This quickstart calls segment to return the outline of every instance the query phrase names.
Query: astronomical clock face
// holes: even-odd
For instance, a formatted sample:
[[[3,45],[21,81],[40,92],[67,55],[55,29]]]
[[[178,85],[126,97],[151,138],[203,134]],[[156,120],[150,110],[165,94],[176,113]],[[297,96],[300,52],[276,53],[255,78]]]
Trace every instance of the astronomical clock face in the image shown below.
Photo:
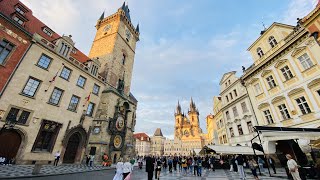
[[[114,147],[116,148],[120,148],[122,143],[122,137],[120,135],[116,135],[114,139]]]
[[[186,130],[185,129],[184,134],[187,138],[189,136],[189,132],[190,131]]]
[[[122,131],[124,128],[124,118],[120,115],[117,119],[116,124],[116,128],[118,131]]]

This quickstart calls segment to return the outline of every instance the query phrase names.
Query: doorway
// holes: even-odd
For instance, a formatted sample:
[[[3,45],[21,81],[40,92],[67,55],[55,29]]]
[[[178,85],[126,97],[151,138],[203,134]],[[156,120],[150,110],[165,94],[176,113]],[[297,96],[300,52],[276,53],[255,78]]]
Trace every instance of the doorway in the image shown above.
[[[117,162],[117,154],[114,154],[113,161],[114,164],[118,163]]]
[[[74,163],[76,158],[79,147],[79,146],[81,139],[81,135],[78,133],[74,133],[74,134],[70,136],[65,152],[63,160],[63,163]]]
[[[6,158],[6,161],[10,161],[14,160],[17,154],[21,144],[22,139],[19,133],[18,133],[14,130],[5,130],[1,132],[0,137],[0,157],[2,157]]]

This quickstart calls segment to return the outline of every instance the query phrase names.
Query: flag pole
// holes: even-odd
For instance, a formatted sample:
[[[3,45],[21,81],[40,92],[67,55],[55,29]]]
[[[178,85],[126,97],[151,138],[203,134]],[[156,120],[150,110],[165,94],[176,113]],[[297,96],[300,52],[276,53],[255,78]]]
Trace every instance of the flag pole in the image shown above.
[[[63,66],[64,68],[64,64],[63,62],[61,67],[60,67],[55,75],[49,82],[50,83],[48,87],[45,91],[46,92],[47,92],[51,85],[51,83],[52,85],[55,80],[58,74],[62,68]]]

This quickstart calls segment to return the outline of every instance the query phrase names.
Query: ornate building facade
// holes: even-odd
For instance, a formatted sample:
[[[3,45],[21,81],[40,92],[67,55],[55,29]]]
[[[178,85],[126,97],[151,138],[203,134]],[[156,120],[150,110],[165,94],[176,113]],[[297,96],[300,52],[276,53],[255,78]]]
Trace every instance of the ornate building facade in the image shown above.
[[[163,135],[161,129],[159,128],[157,128],[154,134],[151,138],[151,141],[150,154],[154,156],[160,156],[164,155],[164,146],[166,139]]]
[[[201,127],[200,129],[199,112],[194,102],[191,97],[190,107],[189,105],[188,115],[185,115],[182,111],[180,103],[178,102],[175,113],[175,128],[174,126],[175,133],[174,138],[176,141],[180,139],[181,143],[172,143],[177,145],[181,144],[181,147],[173,147],[176,149],[180,149],[180,155],[188,155],[192,154],[194,149],[198,148],[202,148],[207,142],[207,134],[203,134]]]
[[[100,163],[102,154],[107,154],[115,161],[120,157],[135,156],[135,141],[133,135],[136,118],[137,101],[130,92],[131,81],[136,43],[139,39],[139,26],[133,27],[130,17],[128,5],[123,4],[115,14],[105,18],[103,13],[96,24],[97,32],[89,56],[77,49],[71,35],[67,36],[58,34],[34,16],[31,10],[18,0],[4,0],[0,2],[1,18],[0,24],[1,58],[1,78],[0,89],[1,93],[0,106],[0,156],[9,159],[15,159],[16,164],[47,163],[53,162],[55,152],[61,151],[61,163],[81,163],[85,154],[96,154],[96,162]],[[29,43],[28,38],[33,40]]]
[[[133,135],[136,140],[135,147],[136,156],[145,156],[149,155],[151,151],[150,152],[151,148],[151,139],[147,134],[143,133],[137,133]]]

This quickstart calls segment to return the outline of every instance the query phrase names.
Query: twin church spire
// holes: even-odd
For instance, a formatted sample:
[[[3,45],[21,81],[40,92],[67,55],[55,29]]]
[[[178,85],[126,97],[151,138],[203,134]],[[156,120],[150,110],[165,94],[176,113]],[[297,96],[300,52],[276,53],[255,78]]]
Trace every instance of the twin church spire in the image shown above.
[[[196,106],[194,101],[193,100],[191,96],[191,98],[190,105],[188,110],[188,114],[191,113],[197,113],[199,116],[199,112]],[[183,111],[183,114],[182,111],[181,106],[179,101],[178,99],[178,104],[176,108],[175,115],[183,115],[183,116],[185,115]]]

